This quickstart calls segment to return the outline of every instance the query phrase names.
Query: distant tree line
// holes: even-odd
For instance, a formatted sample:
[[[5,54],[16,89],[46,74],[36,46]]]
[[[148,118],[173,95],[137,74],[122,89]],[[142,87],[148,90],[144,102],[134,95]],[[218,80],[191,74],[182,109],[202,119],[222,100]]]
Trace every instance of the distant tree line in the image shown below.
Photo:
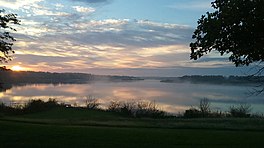
[[[0,83],[5,84],[14,84],[33,83],[49,83],[53,84],[62,83],[85,83],[92,80],[93,78],[94,77],[90,74],[74,73],[60,73],[40,72],[30,72],[24,71],[18,72],[14,72],[10,70],[6,70],[8,71],[0,71]]]
[[[129,81],[144,80],[142,79],[137,77],[127,76],[114,76],[100,75],[96,75],[84,73],[59,73],[43,72],[23,71],[16,72],[9,69],[6,69],[6,67],[0,67],[0,91],[4,91],[8,89],[12,88],[12,85],[36,84],[81,84],[88,83],[93,81],[97,81],[118,82]]]
[[[226,77],[221,75],[215,75],[217,76],[212,75],[210,76],[193,75],[189,76],[186,76],[171,78],[161,80],[161,82],[172,83],[190,82],[193,83],[201,83],[218,84],[252,84],[257,83],[260,81],[264,81],[264,76],[230,76]]]

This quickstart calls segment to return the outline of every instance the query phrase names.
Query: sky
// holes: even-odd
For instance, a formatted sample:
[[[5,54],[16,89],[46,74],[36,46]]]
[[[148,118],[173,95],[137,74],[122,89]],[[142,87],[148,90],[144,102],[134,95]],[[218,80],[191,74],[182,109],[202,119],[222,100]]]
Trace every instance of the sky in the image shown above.
[[[217,53],[211,53],[196,61],[190,60],[190,50],[189,45],[192,40],[191,37],[194,30],[197,25],[197,20],[208,11],[214,11],[211,7],[211,0],[113,0],[29,0],[25,1],[11,0],[0,0],[0,9],[5,9],[7,13],[16,13],[21,21],[21,26],[13,26],[18,30],[12,34],[17,40],[12,48],[16,51],[11,62],[1,64],[9,68],[25,70],[59,72],[81,72],[108,75],[162,76],[175,76],[201,74],[202,75],[242,75],[246,72],[244,68],[236,68],[228,60],[228,56],[221,56]]]

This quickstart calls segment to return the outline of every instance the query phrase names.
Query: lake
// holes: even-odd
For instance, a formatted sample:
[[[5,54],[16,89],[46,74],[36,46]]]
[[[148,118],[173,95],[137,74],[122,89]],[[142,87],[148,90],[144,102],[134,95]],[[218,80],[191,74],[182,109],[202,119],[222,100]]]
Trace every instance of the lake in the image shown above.
[[[86,84],[62,84],[58,85],[48,84],[39,84],[20,86],[14,86],[4,92],[0,92],[0,102],[3,102],[7,104],[20,104],[32,99],[39,99],[48,100],[48,98],[53,98],[61,102],[69,104],[74,104],[80,106],[85,105],[85,100],[88,98],[97,98],[104,108],[108,103],[115,100],[122,101],[144,100],[155,101],[161,109],[173,113],[177,113],[182,112],[192,106],[197,106],[200,100],[205,97],[209,99],[214,110],[218,110],[227,111],[230,106],[243,103],[251,104],[254,113],[264,113],[264,102],[263,95],[252,96],[248,93],[256,87],[250,86],[226,85],[203,84],[181,83],[162,83],[157,80],[142,80],[144,81],[121,82],[97,82]]]

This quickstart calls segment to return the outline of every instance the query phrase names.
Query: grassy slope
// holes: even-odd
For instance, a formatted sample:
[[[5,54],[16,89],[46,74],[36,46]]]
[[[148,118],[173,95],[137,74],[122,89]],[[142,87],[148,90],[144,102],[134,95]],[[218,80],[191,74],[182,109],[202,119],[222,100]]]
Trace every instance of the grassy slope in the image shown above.
[[[50,111],[13,117],[4,117],[0,118],[0,147],[86,147],[171,147],[255,147],[259,147],[263,146],[264,128],[264,120],[250,119],[139,119],[127,118],[119,114],[96,111],[91,111],[71,109],[56,109]]]

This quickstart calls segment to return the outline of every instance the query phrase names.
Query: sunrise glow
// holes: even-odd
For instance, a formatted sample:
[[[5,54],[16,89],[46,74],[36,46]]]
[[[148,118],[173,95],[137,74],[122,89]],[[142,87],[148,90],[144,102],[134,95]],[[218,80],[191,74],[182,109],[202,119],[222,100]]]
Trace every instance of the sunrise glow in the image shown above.
[[[11,70],[16,71],[20,71],[24,70],[24,68],[18,65],[14,65],[16,66],[11,67]]]

